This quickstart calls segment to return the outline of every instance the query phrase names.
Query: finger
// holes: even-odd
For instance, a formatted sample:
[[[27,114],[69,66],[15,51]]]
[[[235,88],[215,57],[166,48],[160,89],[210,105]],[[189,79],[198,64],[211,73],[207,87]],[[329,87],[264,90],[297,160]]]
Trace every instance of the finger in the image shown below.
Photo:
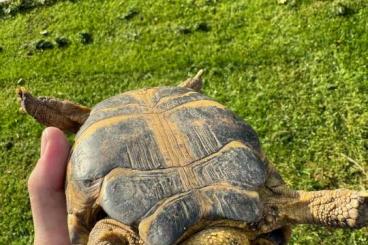
[[[41,184],[43,189],[50,189],[56,191],[64,191],[64,183],[67,160],[68,160],[70,147],[68,142],[63,132],[57,128],[53,127],[50,127],[45,129],[42,135],[41,144],[41,157],[38,162],[34,170],[31,175],[29,180],[34,181],[36,185]]]
[[[44,130],[41,142],[41,156],[30,176],[28,182],[28,186],[35,230],[35,244],[69,244],[69,238],[67,228],[67,217],[65,196],[64,189],[64,183],[66,167],[70,147],[64,134],[59,129],[50,127]]]

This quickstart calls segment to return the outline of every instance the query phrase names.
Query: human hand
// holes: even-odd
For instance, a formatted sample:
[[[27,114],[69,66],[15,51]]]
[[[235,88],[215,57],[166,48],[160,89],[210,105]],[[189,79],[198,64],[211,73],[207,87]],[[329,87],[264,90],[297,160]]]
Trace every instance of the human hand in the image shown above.
[[[68,142],[63,132],[58,129],[50,126],[43,131],[41,142],[41,155],[28,180],[28,188],[30,199],[35,233],[34,244],[38,245],[51,244],[59,245],[70,244],[67,225],[67,219],[66,202],[64,188],[64,183],[66,168],[70,147]]]

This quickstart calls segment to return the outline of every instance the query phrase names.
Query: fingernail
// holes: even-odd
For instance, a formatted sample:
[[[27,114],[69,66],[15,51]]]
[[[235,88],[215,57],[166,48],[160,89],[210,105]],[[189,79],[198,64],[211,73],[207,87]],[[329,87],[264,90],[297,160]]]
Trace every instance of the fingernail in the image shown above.
[[[44,128],[41,138],[41,151],[40,153],[41,157],[42,157],[46,150],[48,141],[47,136],[48,128],[46,128],[45,130]]]

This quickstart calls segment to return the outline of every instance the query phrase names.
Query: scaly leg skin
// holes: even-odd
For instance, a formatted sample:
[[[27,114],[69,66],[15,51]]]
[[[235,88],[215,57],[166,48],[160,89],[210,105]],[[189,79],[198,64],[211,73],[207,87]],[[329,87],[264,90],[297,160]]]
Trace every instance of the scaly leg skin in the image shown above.
[[[368,225],[368,193],[352,191],[344,189],[339,189],[341,190],[309,192],[300,192],[300,198],[306,200],[310,200],[308,207],[309,207],[309,213],[307,216],[300,213],[299,217],[314,224],[318,224],[335,227],[342,227],[359,228]]]
[[[87,244],[89,233],[88,229],[82,225],[82,223],[78,217],[74,214],[68,214],[68,222],[69,234],[71,242],[71,244],[76,245],[83,245]]]
[[[363,192],[353,191],[345,189],[339,189],[335,190],[328,190],[307,192],[305,191],[291,191],[286,190],[284,193],[280,192],[280,195],[273,197],[266,201],[268,207],[272,207],[276,212],[276,223],[283,222],[295,224],[314,224],[332,227],[351,228],[360,228],[368,225],[368,192]],[[263,230],[267,230],[267,227],[263,227]]]
[[[37,121],[46,126],[54,126],[64,131],[68,131],[74,133],[76,133],[88,117],[90,113],[90,109],[86,107],[77,104],[66,100],[61,100],[48,97],[33,97],[26,89],[22,88],[17,88],[16,92],[21,104],[21,109],[26,112],[37,120]]]
[[[205,70],[201,70],[203,69],[199,70],[197,74],[192,78],[190,78],[182,82],[177,86],[182,87],[183,87],[192,89],[197,92],[200,92],[203,84],[202,81],[202,77],[201,77],[204,71]]]
[[[139,237],[130,227],[123,224],[115,220],[111,219],[103,219],[96,223],[90,234],[88,245],[143,245],[143,241]]]
[[[206,229],[195,234],[187,240],[180,245],[250,245],[249,240],[246,234],[241,230],[236,228],[226,227],[215,227]]]

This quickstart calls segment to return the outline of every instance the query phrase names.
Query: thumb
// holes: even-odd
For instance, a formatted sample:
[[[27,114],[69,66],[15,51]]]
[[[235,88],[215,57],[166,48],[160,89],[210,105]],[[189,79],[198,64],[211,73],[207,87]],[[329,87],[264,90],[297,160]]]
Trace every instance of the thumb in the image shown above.
[[[64,134],[57,128],[50,127],[45,129],[42,135],[41,146],[41,157],[38,161],[28,180],[28,185],[35,232],[35,244],[39,245],[48,244],[70,244],[67,226],[67,218],[66,203],[64,189],[64,182],[67,162],[70,148],[67,140]]]

